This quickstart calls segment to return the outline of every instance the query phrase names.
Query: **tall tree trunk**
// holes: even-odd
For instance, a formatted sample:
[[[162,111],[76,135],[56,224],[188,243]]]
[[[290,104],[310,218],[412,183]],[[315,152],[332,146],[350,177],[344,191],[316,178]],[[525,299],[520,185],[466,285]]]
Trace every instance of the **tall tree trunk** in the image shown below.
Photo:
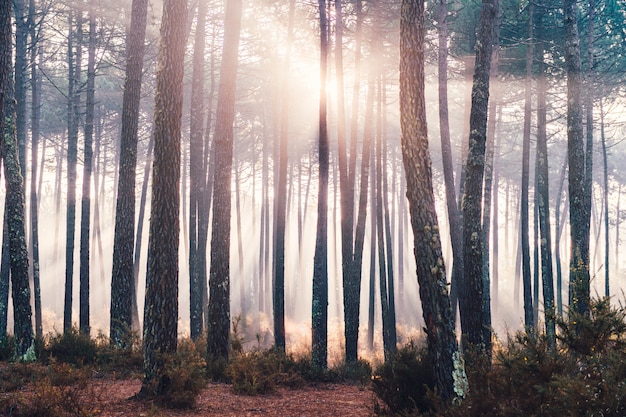
[[[553,350],[556,346],[556,337],[554,291],[551,226],[550,217],[549,180],[549,170],[547,146],[547,104],[546,100],[547,90],[544,58],[544,49],[543,10],[541,6],[536,12],[535,18],[537,23],[537,49],[536,53],[538,66],[537,93],[537,182],[536,198],[539,214],[540,239],[541,253],[541,267],[546,335],[549,345]]]
[[[295,0],[290,0],[289,7],[289,16],[287,34],[286,53],[283,65],[281,78],[284,82],[281,99],[280,130],[279,157],[278,161],[279,171],[277,189],[276,209],[274,245],[275,249],[274,258],[275,263],[273,297],[274,335],[275,348],[280,352],[284,353],[286,348],[285,335],[285,239],[287,204],[287,189],[289,118],[289,100],[288,77],[290,73],[291,48],[294,37],[293,33],[295,10]]]
[[[319,0],[320,38],[320,92],[319,115],[319,140],[318,144],[319,172],[318,205],[315,252],[314,257],[312,308],[312,356],[313,366],[318,369],[325,369],[327,365],[328,309],[328,238],[327,234],[328,222],[328,192],[329,170],[329,144],[327,126],[327,106],[326,95],[328,48],[328,26],[325,0]]]
[[[499,154],[495,154],[494,157],[495,160],[493,170],[493,187],[496,191],[493,201],[493,212],[491,221],[492,225],[492,235],[491,252],[493,261],[492,266],[491,302],[492,307],[492,314],[497,317],[498,316],[499,296],[499,234],[500,230],[499,223],[499,203],[500,197],[498,193],[500,181],[499,160]],[[496,117],[500,118],[500,114]]]
[[[446,203],[453,257],[451,283],[451,296],[453,311],[453,316],[456,316],[456,307],[458,300],[457,291],[459,282],[462,278],[463,264],[462,235],[462,224],[459,212],[455,185],[451,142],[450,137],[448,102],[448,87],[447,83],[448,77],[448,37],[447,14],[447,0],[439,0],[438,13],[438,73],[439,123],[441,142],[441,149],[446,197]]]
[[[605,251],[604,265],[605,271],[605,297],[610,297],[610,250],[609,228],[610,224],[609,217],[609,204],[608,163],[607,148],[606,143],[604,117],[603,101],[601,97],[599,105],[600,115],[600,128],[603,163],[603,193],[604,215],[604,231],[605,243],[604,241]],[[619,223],[619,214],[618,212],[616,218]]]
[[[376,284],[376,248],[377,236],[376,232],[377,228],[377,217],[375,214],[377,209],[376,204],[376,180],[375,169],[376,165],[374,152],[370,152],[370,156],[367,156],[370,161],[370,173],[371,177],[370,196],[370,207],[372,214],[370,217],[370,259],[369,282],[368,307],[368,348],[371,353],[374,349],[375,306]]]
[[[26,101],[27,91],[26,85],[28,64],[27,52],[28,50],[27,45],[30,19],[27,17],[24,0],[13,0],[15,16],[15,54],[14,83],[15,105],[16,119],[15,123],[17,138],[19,162],[22,177],[26,180],[27,172],[26,155],[27,125],[26,121],[27,117],[27,105]]]
[[[149,180],[153,158],[154,142],[154,135],[151,134],[149,140],[145,159],[144,174],[140,199],[136,233],[135,238],[135,244],[133,265],[134,283],[134,290],[132,295],[132,331],[139,332],[140,328],[137,293],[140,264],[142,247],[143,230]],[[124,331],[128,331],[129,328],[126,326]]]
[[[562,277],[561,252],[561,237],[564,227],[564,223],[561,216],[561,204],[563,193],[568,164],[568,156],[566,155],[562,165],[558,188],[555,200],[555,249],[556,279],[556,304],[558,317],[562,317],[563,313],[562,290]],[[568,200],[565,200],[565,207],[563,209],[563,213],[567,212]]]
[[[584,139],[583,130],[583,112],[582,99],[583,77],[581,66],[580,43],[577,24],[578,16],[577,0],[564,0],[565,61],[567,76],[567,112],[568,154],[569,174],[568,178],[570,227],[571,243],[569,287],[570,311],[577,313],[584,314],[588,312],[590,297],[589,253],[590,223],[590,214],[586,196],[591,191],[586,188]]]
[[[30,57],[31,75],[30,79],[31,93],[31,161],[30,206],[31,236],[30,241],[32,257],[33,285],[35,316],[35,334],[37,338],[43,338],[40,278],[39,239],[38,212],[39,206],[37,181],[41,182],[41,177],[43,177],[43,165],[39,175],[37,170],[38,166],[38,161],[41,111],[41,79],[37,62],[37,58],[41,59],[41,52],[38,45],[38,33],[32,21],[29,25],[31,39],[30,46]],[[36,12],[35,0],[30,0],[29,5],[29,17],[32,18]],[[42,163],[45,159],[45,145],[42,154]]]
[[[414,250],[417,266],[417,273],[424,320],[427,328],[427,342],[437,389],[440,396],[446,401],[455,396],[464,396],[464,389],[457,384],[463,380],[464,374],[455,336],[452,310],[447,290],[445,270],[433,194],[431,164],[428,148],[424,86],[424,5],[422,1],[402,0],[400,32],[400,100],[403,158],[407,181],[407,194],[414,237]]]
[[[77,170],[77,151],[79,116],[81,71],[82,49],[82,10],[70,11],[68,41],[68,65],[69,69],[68,82],[68,137],[67,158],[68,162],[67,175],[66,229],[65,291],[64,308],[64,322],[63,326],[64,332],[68,332],[72,327],[74,260],[75,235],[76,221],[76,192]],[[76,14],[75,35],[73,19],[74,14]]]
[[[212,34],[211,50],[210,55],[210,80],[209,93],[206,113],[207,117],[204,136],[203,175],[205,179],[205,187],[201,194],[201,198],[198,210],[199,214],[198,223],[198,242],[197,259],[199,279],[201,281],[204,327],[208,329],[208,290],[207,267],[207,249],[209,224],[212,201],[213,182],[215,167],[215,140],[211,141],[211,133],[213,126],[213,105],[216,81],[215,78],[215,53],[216,31],[214,26]]]
[[[203,313],[202,278],[199,252],[200,230],[200,218],[203,214],[200,210],[206,184],[206,176],[204,168],[204,140],[203,136],[204,112],[204,67],[206,28],[207,1],[202,0],[198,4],[195,38],[194,43],[190,116],[190,137],[189,178],[190,182],[189,201],[189,262],[190,294],[190,329],[191,337],[194,341],[202,335],[203,323],[202,317]]]
[[[231,183],[233,159],[233,129],[235,102],[235,93],[242,8],[242,0],[233,0],[228,2],[226,8],[224,41],[218,95],[216,123],[214,137],[216,154],[213,199],[213,208],[209,289],[209,300],[207,346],[207,353],[210,361],[228,362],[230,319],[230,246],[231,216]]]
[[[489,84],[490,68],[498,6],[498,2],[494,0],[483,0],[482,5],[476,45],[476,60],[472,92],[472,103],[470,117],[469,151],[467,160],[462,209],[463,213],[464,271],[463,283],[459,301],[463,337],[467,347],[477,349],[490,356],[490,340],[485,339],[485,318],[483,302],[482,261],[482,236],[481,217],[485,155],[486,130],[489,93]]]
[[[583,81],[585,88],[584,99],[586,143],[585,144],[585,173],[584,186],[585,190],[584,197],[584,202],[588,217],[591,218],[592,208],[593,176],[593,149],[594,137],[593,133],[594,125],[594,89],[596,88],[594,77],[594,42],[595,0],[589,0],[588,9],[587,50],[587,66]]]
[[[2,246],[0,258],[0,343],[6,342],[8,319],[8,312],[10,285],[10,268],[9,237],[8,214],[7,206],[8,202],[5,198],[4,209],[2,239]]]
[[[130,27],[126,43],[128,52],[121,116],[122,121],[115,223],[111,288],[110,327],[110,340],[112,345],[120,347],[129,347],[131,329],[139,330],[133,324],[135,314],[138,323],[138,318],[136,290],[138,267],[133,260],[140,258],[140,248],[133,259],[133,242],[137,245],[141,245],[142,215],[137,223],[137,238],[135,243],[135,183],[137,159],[137,137],[145,38],[148,0],[133,0]],[[150,171],[148,164],[145,175]],[[143,183],[147,186],[147,177]],[[142,198],[146,198],[142,189]]]
[[[355,285],[354,266],[354,249],[353,245],[354,227],[354,182],[349,181],[354,178],[350,176],[352,167],[348,158],[345,119],[345,100],[343,70],[343,12],[341,0],[335,0],[335,6],[337,22],[336,27],[336,45],[335,56],[338,117],[337,125],[338,153],[338,161],[341,202],[341,233],[343,292],[344,315],[345,355],[346,362],[353,362],[357,360],[358,354],[358,317],[355,317],[355,312],[359,310],[360,301],[352,291],[356,290]],[[353,124],[351,134],[356,134],[357,125]],[[351,153],[350,158],[355,157]]]
[[[497,200],[497,188],[495,191],[496,195],[493,199],[493,171],[496,140],[497,106],[499,97],[498,90],[497,85],[488,106],[488,118],[486,144],[483,201],[483,213],[482,220],[483,234],[482,238],[483,252],[482,256],[483,268],[482,274],[483,286],[483,303],[485,338],[490,345],[491,337],[491,301],[490,290],[491,286],[490,267],[490,245],[492,206],[492,201]],[[500,14],[499,12],[496,21],[494,49],[491,58],[490,77],[496,81],[499,73],[499,28]]]
[[[388,148],[386,108],[386,91],[384,83],[384,78],[381,73],[380,85],[379,113],[378,119],[380,120],[379,134],[382,144],[381,162],[382,166],[382,200],[384,220],[385,239],[387,260],[387,269],[386,273],[387,281],[388,309],[387,319],[388,329],[388,345],[392,354],[396,353],[397,336],[396,321],[395,282],[393,264],[393,250],[392,231],[390,217],[390,211],[388,199],[389,192],[388,190],[387,157],[389,153]]]
[[[89,8],[89,34],[87,80],[86,105],[86,112],[84,130],[84,150],[83,159],[84,163],[82,191],[80,237],[80,286],[79,309],[79,329],[82,334],[90,335],[90,323],[89,319],[90,311],[90,253],[89,249],[90,237],[91,197],[91,187],[93,160],[93,140],[95,100],[95,68],[96,34],[95,5],[94,0],[90,0]]]
[[[28,254],[26,242],[24,206],[25,202],[23,179],[21,174],[18,153],[18,146],[15,127],[15,110],[12,104],[14,99],[11,78],[12,59],[11,22],[11,2],[3,2],[0,7],[0,155],[3,161],[6,187],[6,210],[10,258],[10,269],[14,316],[15,357],[20,360],[28,360],[34,357],[33,332],[31,317]]]
[[[143,341],[144,363],[144,377],[142,392],[160,394],[170,384],[164,383],[163,364],[163,355],[174,353],[177,347],[178,297],[178,264],[180,227],[179,223],[180,207],[180,170],[181,144],[182,93],[184,66],[184,57],[186,37],[184,23],[187,16],[187,1],[166,0],[163,5],[154,113],[154,172],[152,192],[144,319]]]
[[[380,83],[377,83],[378,96],[377,111],[376,119],[377,123],[375,158],[375,169],[376,177],[375,181],[376,199],[376,210],[371,213],[376,216],[376,225],[380,290],[381,310],[383,333],[383,348],[385,361],[389,361],[396,351],[396,341],[391,338],[391,330],[392,324],[390,320],[391,313],[390,304],[390,289],[388,285],[387,264],[391,258],[386,250],[385,239],[385,223],[383,217],[383,213],[385,209],[383,202],[383,153],[381,127]]]
[[[528,25],[529,39],[526,48],[526,67],[524,113],[523,144],[522,159],[521,200],[521,223],[520,228],[522,252],[522,274],[524,305],[524,323],[527,330],[534,329],[534,320],[531,277],[529,225],[529,207],[530,147],[532,92],[532,69],[533,47],[534,38],[533,33],[533,14],[534,6],[531,2],[528,7],[529,13]]]

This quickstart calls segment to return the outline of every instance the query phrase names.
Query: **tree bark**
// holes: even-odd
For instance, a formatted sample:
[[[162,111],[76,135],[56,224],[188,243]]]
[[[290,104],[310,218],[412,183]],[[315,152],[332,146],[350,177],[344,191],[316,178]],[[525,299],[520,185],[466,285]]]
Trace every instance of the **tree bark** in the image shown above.
[[[127,39],[127,62],[122,107],[122,119],[118,182],[113,251],[113,264],[111,286],[110,329],[110,341],[113,346],[129,347],[129,333],[133,327],[133,314],[136,304],[136,277],[133,253],[133,244],[135,240],[135,185],[137,158],[137,137],[143,63],[145,34],[147,22],[147,0],[133,0],[132,7],[130,29]],[[141,218],[137,226],[138,232],[142,227]],[[137,234],[137,245],[140,244],[141,234]],[[134,255],[139,258],[139,252]]]
[[[599,105],[600,115],[600,129],[602,150],[603,166],[603,193],[604,215],[604,234],[605,239],[604,243],[605,249],[604,265],[605,271],[605,297],[610,297],[610,242],[609,233],[610,229],[609,210],[609,196],[608,169],[608,159],[605,133],[604,114],[603,101],[601,97]],[[619,214],[618,212],[616,218],[619,223]]]
[[[403,0],[401,11],[400,42],[400,100],[403,160],[407,181],[407,195],[414,237],[414,250],[417,266],[417,273],[424,320],[427,328],[427,340],[437,391],[445,401],[456,395],[465,395],[455,384],[459,372],[465,374],[462,368],[458,368],[460,361],[454,329],[452,310],[448,294],[438,223],[435,210],[432,180],[431,163],[428,148],[424,86],[424,3],[420,1]]]
[[[552,252],[552,244],[550,214],[549,184],[549,170],[547,144],[547,102],[546,98],[547,92],[547,87],[544,58],[544,49],[543,10],[539,6],[535,16],[537,24],[537,59],[538,67],[537,90],[537,175],[537,201],[539,216],[541,258],[541,267],[546,335],[551,350],[556,348],[556,315],[554,299],[554,286]]]
[[[316,239],[314,259],[312,309],[312,356],[313,366],[318,369],[327,369],[328,305],[328,238],[327,234],[328,222],[328,192],[329,170],[329,144],[327,126],[327,108],[326,95],[328,48],[328,26],[325,0],[319,0],[320,38],[320,92],[319,115],[319,139],[318,144],[319,172],[318,201]]]
[[[91,195],[91,186],[93,162],[93,143],[95,99],[95,68],[96,34],[95,5],[93,0],[91,0],[89,14],[89,34],[87,80],[86,105],[86,113],[84,129],[84,150],[83,159],[84,163],[81,206],[80,247],[80,270],[79,327],[81,334],[90,334],[90,257],[89,245],[90,241]]]
[[[533,33],[533,14],[534,6],[531,2],[528,7],[529,12],[528,27],[528,43],[526,47],[526,68],[524,110],[523,142],[522,159],[521,200],[521,223],[520,228],[522,252],[522,275],[524,306],[524,322],[526,330],[531,330],[535,327],[534,319],[531,277],[529,225],[529,211],[530,153],[531,114],[532,98],[532,69],[533,47],[534,38]]]
[[[291,49],[293,41],[293,34],[295,10],[295,0],[290,0],[285,59],[283,63],[282,74],[283,86],[281,100],[279,156],[278,164],[279,168],[277,196],[276,203],[276,224],[274,240],[275,249],[274,258],[275,263],[273,297],[274,330],[275,348],[280,352],[285,353],[286,344],[285,337],[285,244],[287,201],[287,186],[289,122],[289,97],[288,80],[291,56]]]
[[[29,25],[31,39],[30,46],[30,57],[31,75],[30,79],[31,93],[31,162],[30,205],[31,237],[30,241],[32,257],[33,285],[35,316],[35,333],[37,338],[43,338],[40,278],[39,239],[38,212],[39,206],[37,181],[41,182],[43,171],[43,165],[39,174],[37,170],[38,163],[41,109],[41,79],[37,62],[37,58],[42,58],[38,40],[38,33],[32,20],[36,11],[35,0],[29,0],[29,17],[32,21]],[[45,146],[41,155],[45,155]],[[42,162],[46,159],[42,156]]]
[[[490,68],[498,4],[496,0],[483,0],[482,5],[476,45],[476,60],[472,93],[472,104],[470,114],[469,152],[467,159],[462,211],[463,213],[464,275],[459,298],[463,338],[468,348],[475,348],[489,356],[490,340],[485,339],[485,322],[483,300],[482,265],[482,225],[481,220],[486,132],[489,91]]]
[[[11,2],[3,2],[0,6],[0,155],[3,161],[6,187],[6,213],[7,219],[10,260],[10,270],[14,315],[15,358],[19,360],[28,360],[30,355],[34,357],[33,332],[31,317],[28,250],[26,245],[25,220],[24,210],[25,204],[24,187],[18,155],[18,147],[15,124],[15,110],[12,104],[14,99],[11,78],[12,59],[11,22]]]
[[[143,392],[161,394],[160,390],[167,386],[160,381],[164,376],[163,355],[175,352],[177,347],[178,299],[178,257],[180,228],[179,221],[180,199],[180,155],[182,104],[182,87],[184,67],[184,55],[186,38],[184,22],[187,16],[187,1],[164,0],[157,70],[154,116],[154,148],[153,181],[145,299],[143,341],[144,359],[144,379],[142,388]]]
[[[198,3],[193,57],[192,84],[190,112],[190,133],[189,140],[190,144],[189,171],[190,188],[189,195],[189,267],[190,289],[190,329],[191,337],[194,341],[201,336],[203,328],[203,307],[202,280],[207,277],[201,273],[200,261],[207,259],[199,256],[201,233],[200,227],[201,222],[200,218],[203,214],[200,210],[206,184],[206,176],[204,168],[204,139],[203,135],[204,113],[204,66],[206,27],[207,1],[203,0]]]
[[[70,11],[68,41],[68,65],[69,69],[68,80],[68,134],[67,157],[68,164],[67,173],[66,229],[65,291],[64,306],[64,322],[63,326],[64,332],[70,331],[72,327],[73,290],[75,237],[76,219],[76,198],[78,135],[79,120],[80,90],[82,50],[82,10]],[[76,15],[75,34],[73,19],[74,14]]]
[[[439,0],[438,13],[438,77],[439,123],[441,142],[441,149],[448,219],[453,257],[451,282],[455,289],[462,278],[463,269],[462,224],[459,212],[455,185],[451,142],[450,137],[448,102],[448,88],[447,84],[448,76],[448,47],[447,0]],[[452,297],[453,307],[453,316],[456,316],[456,304],[458,300],[456,295]]]
[[[565,61],[567,76],[567,110],[568,156],[569,174],[568,178],[569,198],[570,233],[571,238],[569,288],[570,311],[586,315],[588,311],[590,299],[589,248],[590,231],[590,215],[589,208],[586,202],[586,194],[591,192],[586,188],[584,139],[583,130],[583,115],[582,97],[583,77],[581,68],[580,41],[577,24],[578,9],[576,0],[564,0]]]
[[[225,19],[225,30],[218,96],[216,122],[214,138],[216,155],[213,190],[213,208],[209,289],[208,331],[207,336],[207,352],[209,361],[228,362],[230,319],[230,243],[231,221],[231,185],[233,158],[233,129],[235,102],[235,94],[242,7],[242,0],[232,0],[227,3]]]

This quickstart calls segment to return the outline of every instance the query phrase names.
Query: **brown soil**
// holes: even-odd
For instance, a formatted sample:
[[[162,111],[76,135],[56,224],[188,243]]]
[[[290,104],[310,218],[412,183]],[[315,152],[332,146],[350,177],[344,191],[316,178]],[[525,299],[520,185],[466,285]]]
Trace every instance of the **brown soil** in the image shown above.
[[[159,407],[148,401],[136,400],[135,396],[141,388],[141,379],[114,379],[106,376],[102,378],[88,378],[89,387],[79,389],[76,401],[80,402],[82,409],[89,415],[105,417],[128,417],[175,416],[183,417],[200,416],[246,417],[250,416],[279,417],[328,417],[332,416],[351,417],[374,416],[374,393],[368,388],[345,384],[319,384],[301,387],[297,389],[281,388],[270,394],[253,396],[236,395],[230,385],[211,383],[198,395],[195,407],[189,410],[171,410]],[[37,396],[38,387],[36,382],[33,387],[11,392],[0,392],[0,404],[13,399],[22,403]],[[0,409],[0,416],[6,410]]]

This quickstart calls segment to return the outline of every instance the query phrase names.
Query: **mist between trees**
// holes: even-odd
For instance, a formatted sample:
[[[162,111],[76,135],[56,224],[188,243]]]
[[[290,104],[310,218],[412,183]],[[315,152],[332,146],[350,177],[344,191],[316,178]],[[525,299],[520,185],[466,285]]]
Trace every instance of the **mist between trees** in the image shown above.
[[[11,177],[11,136],[16,138],[24,206],[20,220],[11,214],[11,191],[1,190],[5,216],[0,293],[0,332],[15,323],[8,277],[14,276],[9,229],[15,220],[24,227],[35,335],[78,327],[85,333],[103,332],[121,345],[128,329],[155,336],[153,349],[175,349],[176,335],[209,333],[209,355],[226,358],[230,319],[240,315],[246,342],[288,350],[312,348],[318,365],[325,368],[329,350],[331,361],[367,356],[383,360],[399,343],[422,335],[424,295],[415,274],[424,255],[415,249],[416,216],[432,187],[429,232],[442,257],[432,275],[442,274],[446,302],[460,334],[465,302],[475,304],[479,326],[492,326],[496,333],[522,328],[554,332],[554,318],[572,307],[584,313],[590,293],[621,298],[624,264],[621,249],[624,114],[624,3],[613,1],[567,2],[484,1],[426,2],[423,14],[412,15],[416,1],[232,1],[150,2],[143,0],[121,1],[114,7],[102,1],[15,0],[11,10],[10,63],[6,103],[4,159],[8,190]],[[167,313],[173,342],[167,342],[156,327],[141,331],[144,320],[157,321]],[[410,197],[415,178],[431,183],[412,207],[407,199],[407,177]],[[421,93],[424,112],[402,120],[401,103],[413,106]],[[401,32],[402,23],[421,19],[419,34]],[[402,84],[403,64],[409,81],[423,70],[423,84]],[[407,175],[407,162],[421,155],[414,179]],[[491,332],[466,340],[490,344]],[[407,144],[422,139],[414,155]]]

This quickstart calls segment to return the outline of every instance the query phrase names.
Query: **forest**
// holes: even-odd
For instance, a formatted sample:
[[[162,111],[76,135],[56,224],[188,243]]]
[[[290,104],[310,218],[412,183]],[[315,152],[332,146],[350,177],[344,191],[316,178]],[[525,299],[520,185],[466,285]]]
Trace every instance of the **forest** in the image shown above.
[[[617,0],[396,0],[115,0],[11,0],[0,4],[0,111],[3,231],[0,270],[0,357],[9,365],[36,363],[55,367],[68,354],[79,368],[86,363],[114,362],[139,374],[141,398],[171,398],[175,389],[197,393],[198,385],[172,382],[198,378],[260,388],[239,378],[260,365],[259,374],[298,374],[271,384],[288,385],[295,380],[360,380],[378,395],[374,412],[437,415],[621,415],[626,411],[626,332],[621,225],[626,213],[621,207],[625,146],[626,4]]]

